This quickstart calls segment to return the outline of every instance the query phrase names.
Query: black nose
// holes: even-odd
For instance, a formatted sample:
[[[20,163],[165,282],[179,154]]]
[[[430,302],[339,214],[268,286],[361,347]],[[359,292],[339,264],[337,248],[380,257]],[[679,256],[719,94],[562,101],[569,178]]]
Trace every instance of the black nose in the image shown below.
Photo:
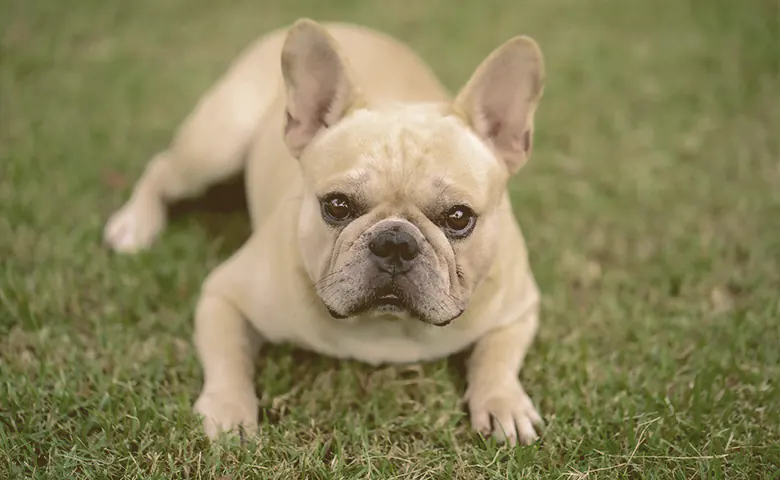
[[[372,239],[369,244],[369,248],[373,255],[374,261],[381,270],[392,274],[397,273],[403,273],[411,269],[414,259],[419,255],[419,247],[417,242],[412,235],[404,231],[390,229],[381,232]]]

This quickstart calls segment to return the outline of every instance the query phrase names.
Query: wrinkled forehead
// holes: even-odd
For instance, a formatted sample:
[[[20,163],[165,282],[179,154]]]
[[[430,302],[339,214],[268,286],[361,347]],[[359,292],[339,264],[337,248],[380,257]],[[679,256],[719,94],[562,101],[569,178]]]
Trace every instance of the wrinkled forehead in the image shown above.
[[[455,116],[410,107],[389,111],[380,112],[364,110],[356,112],[324,134],[309,154],[302,159],[304,171],[311,185],[315,185],[319,194],[343,188],[372,193],[375,202],[393,201],[395,196],[421,200],[452,197],[478,208],[487,204],[495,194],[498,183],[504,180],[504,170],[490,150]]]

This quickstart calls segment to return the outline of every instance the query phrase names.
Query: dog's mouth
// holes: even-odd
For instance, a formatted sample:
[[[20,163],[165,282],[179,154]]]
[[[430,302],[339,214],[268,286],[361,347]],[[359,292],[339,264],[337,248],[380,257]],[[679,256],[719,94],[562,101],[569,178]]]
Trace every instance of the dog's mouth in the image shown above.
[[[373,310],[378,312],[389,313],[405,311],[410,312],[413,310],[407,300],[406,297],[395,282],[391,282],[376,289],[373,293],[367,300],[363,308],[365,310]]]
[[[342,319],[368,312],[385,313],[394,313],[411,312],[411,308],[398,294],[386,291],[380,291],[369,297],[356,309],[348,314],[343,314],[328,308],[330,315],[335,318]]]
[[[446,326],[464,312],[462,308],[452,318],[436,321],[425,317],[415,306],[414,295],[404,289],[411,287],[401,282],[391,280],[380,284],[347,312],[334,310],[328,307],[328,311],[333,318],[344,319],[366,314],[370,316],[378,316],[388,319],[414,318],[436,326]]]
[[[414,308],[409,302],[407,296],[399,289],[397,285],[391,283],[380,287],[370,294],[355,311],[353,315],[363,314],[364,313],[395,316],[400,316],[409,315],[416,316]]]
[[[371,306],[379,308],[380,307],[395,307],[400,309],[404,307],[404,304],[400,297],[395,294],[390,293],[377,297],[372,303],[371,301]]]

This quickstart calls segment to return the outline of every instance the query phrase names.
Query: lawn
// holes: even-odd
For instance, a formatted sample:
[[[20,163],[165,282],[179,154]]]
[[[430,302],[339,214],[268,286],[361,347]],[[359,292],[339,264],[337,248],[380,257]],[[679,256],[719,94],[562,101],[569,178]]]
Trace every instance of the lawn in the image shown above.
[[[0,0],[0,478],[432,478],[679,478],[778,479],[780,464],[780,103],[778,8],[773,0],[626,0],[334,1],[81,0],[77,2]],[[257,385],[263,413],[259,444],[209,444],[190,408],[201,387],[201,374],[191,343],[193,306],[203,277],[247,237],[240,183],[230,183],[178,211],[172,225],[150,251],[136,256],[112,256],[99,241],[105,219],[124,201],[150,155],[161,148],[195,101],[251,39],[299,16],[360,22],[393,33],[413,46],[455,91],[490,50],[514,34],[527,33],[539,40],[548,64],[548,86],[538,114],[534,157],[512,184],[513,198],[544,298],[540,332],[521,377],[548,425],[539,444],[513,449],[484,441],[472,433],[460,401],[464,386],[461,357],[419,366],[374,368],[320,357],[283,346],[266,348],[260,358]]]

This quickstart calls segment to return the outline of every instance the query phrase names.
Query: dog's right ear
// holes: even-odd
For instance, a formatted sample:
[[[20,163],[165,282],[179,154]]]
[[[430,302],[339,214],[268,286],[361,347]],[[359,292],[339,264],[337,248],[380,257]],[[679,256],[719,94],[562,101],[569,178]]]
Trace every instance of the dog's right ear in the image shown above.
[[[347,63],[340,54],[335,40],[317,23],[308,19],[302,19],[295,22],[289,30],[282,49],[281,62],[287,97],[287,116],[285,130],[285,141],[292,155],[298,158],[306,147],[320,130],[331,126],[340,120],[357,101],[359,93],[352,79]]]

